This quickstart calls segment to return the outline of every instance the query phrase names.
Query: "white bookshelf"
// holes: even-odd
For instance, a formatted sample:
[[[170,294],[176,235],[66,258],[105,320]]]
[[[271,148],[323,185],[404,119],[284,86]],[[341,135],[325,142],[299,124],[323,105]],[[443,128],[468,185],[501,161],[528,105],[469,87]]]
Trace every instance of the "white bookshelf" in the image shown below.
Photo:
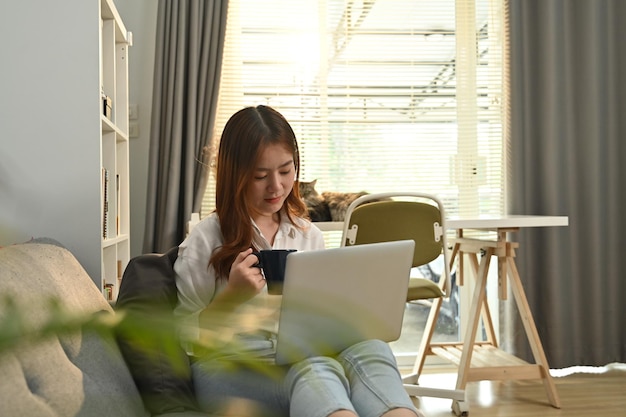
[[[128,51],[131,41],[131,35],[127,32],[112,0],[101,0],[100,29],[100,65],[101,95],[108,100],[102,100],[102,111],[100,116],[101,130],[101,167],[107,178],[108,184],[101,183],[103,231],[102,229],[102,268],[100,285],[104,295],[114,300],[117,295],[122,274],[129,260],[130,253],[129,232],[129,150]]]
[[[62,2],[34,1],[1,2],[0,7],[0,27],[6,41],[0,44],[0,56],[5,57],[2,65],[0,114],[0,246],[23,242],[40,237],[53,238],[71,251],[103,292],[105,283],[113,284],[113,298],[117,293],[120,273],[125,268],[130,256],[129,191],[128,50],[132,40],[112,0],[66,0]],[[108,219],[110,228],[107,237],[103,238],[103,217],[104,199],[102,179],[102,168],[109,172],[110,186]],[[104,115],[101,91],[111,98],[111,115]]]

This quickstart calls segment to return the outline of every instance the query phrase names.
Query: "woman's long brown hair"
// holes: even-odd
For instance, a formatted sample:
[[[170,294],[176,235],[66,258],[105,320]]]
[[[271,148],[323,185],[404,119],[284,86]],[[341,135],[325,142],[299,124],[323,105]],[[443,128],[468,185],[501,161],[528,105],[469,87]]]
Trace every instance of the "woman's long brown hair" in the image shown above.
[[[216,185],[216,210],[219,220],[224,242],[223,246],[212,254],[209,262],[214,268],[218,279],[228,279],[231,266],[237,255],[252,246],[253,230],[247,199],[247,187],[253,176],[257,160],[262,150],[270,144],[280,144],[292,153],[296,172],[294,187],[285,201],[283,208],[290,221],[296,225],[294,217],[305,217],[307,212],[306,207],[299,194],[299,152],[294,132],[288,122],[280,113],[268,106],[259,105],[255,107],[247,107],[235,113],[226,124],[220,142],[217,162]]]

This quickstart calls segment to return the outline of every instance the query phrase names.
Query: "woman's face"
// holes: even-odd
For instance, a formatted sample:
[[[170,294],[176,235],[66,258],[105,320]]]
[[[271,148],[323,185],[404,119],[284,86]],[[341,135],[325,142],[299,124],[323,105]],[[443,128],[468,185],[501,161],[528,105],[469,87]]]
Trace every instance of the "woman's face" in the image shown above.
[[[275,144],[267,146],[261,153],[255,167],[251,183],[248,185],[247,194],[249,205],[252,212],[250,216],[254,219],[265,216],[271,217],[281,209],[285,200],[293,189],[296,172],[292,153],[282,145]]]

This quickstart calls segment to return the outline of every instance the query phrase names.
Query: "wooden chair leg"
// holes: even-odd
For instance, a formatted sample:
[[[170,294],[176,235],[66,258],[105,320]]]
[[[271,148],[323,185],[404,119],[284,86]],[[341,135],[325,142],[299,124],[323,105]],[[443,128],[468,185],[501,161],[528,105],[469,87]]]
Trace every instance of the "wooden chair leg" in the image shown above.
[[[415,362],[411,373],[403,378],[404,382],[416,384],[425,363],[426,357],[430,354],[432,354],[431,347],[431,343],[436,327],[437,321],[442,303],[442,298],[438,298],[433,301],[429,313],[424,331],[420,344]]]

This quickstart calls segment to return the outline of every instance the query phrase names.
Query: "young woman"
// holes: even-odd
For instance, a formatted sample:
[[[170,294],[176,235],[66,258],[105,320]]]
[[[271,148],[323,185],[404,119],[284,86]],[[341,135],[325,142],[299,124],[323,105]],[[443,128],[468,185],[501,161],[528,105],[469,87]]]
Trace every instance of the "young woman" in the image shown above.
[[[314,357],[290,366],[267,365],[273,370],[270,374],[257,367],[229,366],[241,354],[270,363],[273,353],[273,339],[277,323],[277,306],[270,303],[276,296],[268,296],[265,282],[260,269],[255,266],[257,259],[252,250],[275,249],[319,250],[324,248],[324,241],[320,230],[305,219],[307,209],[299,196],[298,187],[299,152],[293,130],[281,114],[267,106],[247,107],[234,114],[225,126],[219,148],[216,183],[216,210],[197,225],[181,245],[175,267],[179,302],[176,313],[189,323],[187,328],[221,332],[228,328],[239,348],[235,351],[209,355],[192,351],[192,375],[198,400],[204,411],[223,414],[235,400],[255,405],[257,415],[302,417],[359,416],[414,417],[420,415],[403,387],[393,354],[387,344],[376,340],[359,343],[345,350],[335,357]]]

